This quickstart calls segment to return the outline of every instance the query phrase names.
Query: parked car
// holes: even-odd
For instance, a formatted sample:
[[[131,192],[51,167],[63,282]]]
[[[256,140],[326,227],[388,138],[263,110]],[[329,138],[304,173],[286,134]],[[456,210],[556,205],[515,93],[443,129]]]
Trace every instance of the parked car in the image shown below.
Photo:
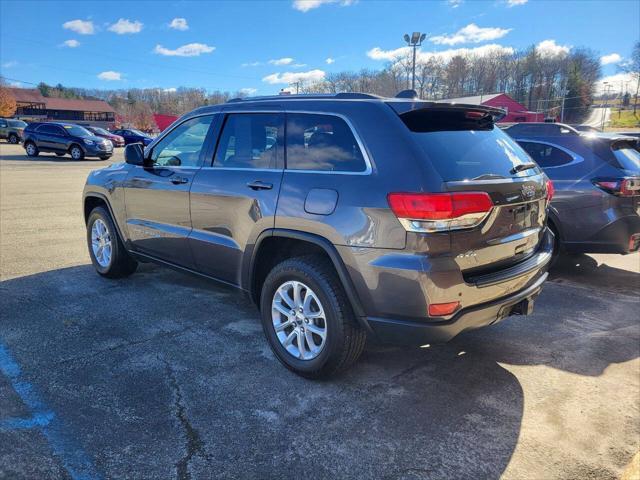
[[[35,157],[41,152],[52,152],[59,156],[69,155],[75,160],[81,160],[87,157],[98,157],[104,161],[113,155],[113,146],[110,141],[96,136],[84,128],[75,124],[49,122],[51,123],[31,123],[25,128],[23,145],[28,156]]]
[[[0,118],[0,138],[5,139],[12,144],[17,144],[22,140],[23,132],[27,124],[27,123],[20,120]]]
[[[616,253],[627,254],[638,250],[640,246],[640,154],[637,138],[613,134],[598,133],[591,135],[557,135],[553,136],[539,135],[514,135],[515,139],[544,170],[555,184],[555,195],[551,204],[548,223],[555,235],[556,243],[553,250],[557,253],[561,251],[569,253]]]
[[[537,122],[528,122],[526,123],[514,123],[502,129],[512,137],[535,136],[557,137],[560,136],[579,136],[580,132],[571,126],[566,124],[559,123]]]
[[[146,146],[152,142],[153,138],[143,132],[136,129],[119,129],[111,131],[111,133],[118,136],[123,137],[126,145],[133,143],[141,143]]]
[[[86,129],[94,135],[108,140],[116,147],[125,147],[125,142],[124,138],[118,135],[113,134],[106,130],[102,128],[97,127],[87,126]]]
[[[137,143],[125,148],[126,163],[90,173],[83,193],[89,253],[97,273],[113,279],[134,273],[138,261],[151,261],[209,277],[245,290],[259,307],[265,336],[278,359],[290,370],[307,377],[327,376],[354,363],[362,351],[367,332],[384,341],[421,344],[448,340],[462,332],[489,325],[515,314],[529,314],[545,280],[554,242],[546,224],[546,211],[552,192],[551,184],[539,168],[513,140],[493,124],[504,111],[478,105],[459,105],[384,98],[363,94],[267,97],[204,107],[187,114],[144,149]]]

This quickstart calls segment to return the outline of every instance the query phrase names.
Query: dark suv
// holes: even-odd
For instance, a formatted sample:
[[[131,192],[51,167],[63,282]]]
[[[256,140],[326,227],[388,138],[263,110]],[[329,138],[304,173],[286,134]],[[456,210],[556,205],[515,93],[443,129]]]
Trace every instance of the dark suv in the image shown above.
[[[28,156],[38,156],[40,152],[52,152],[59,156],[70,154],[74,160],[81,160],[87,157],[98,157],[104,161],[113,155],[113,144],[108,140],[96,136],[81,126],[71,124],[50,122],[52,123],[30,123],[24,131],[23,145]]]
[[[133,273],[138,261],[152,261],[216,279],[244,290],[259,305],[265,336],[278,359],[288,368],[307,377],[326,376],[356,361],[363,348],[367,334],[385,341],[422,344],[448,340],[461,332],[495,323],[513,314],[529,314],[545,279],[552,250],[552,233],[544,226],[552,187],[540,169],[511,138],[493,124],[505,112],[493,108],[385,98],[362,94],[341,94],[325,96],[282,96],[233,101],[223,105],[203,107],[184,116],[146,148],[135,144],[125,147],[126,163],[90,173],[83,195],[89,254],[99,274],[116,278]]]

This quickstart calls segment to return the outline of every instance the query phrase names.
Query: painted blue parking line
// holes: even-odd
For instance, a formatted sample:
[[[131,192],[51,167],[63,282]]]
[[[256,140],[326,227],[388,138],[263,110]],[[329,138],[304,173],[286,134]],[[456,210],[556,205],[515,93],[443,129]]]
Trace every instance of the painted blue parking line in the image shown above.
[[[0,421],[0,429],[9,430],[32,428],[40,430],[48,441],[54,454],[58,457],[73,480],[90,480],[102,478],[92,461],[74,439],[69,429],[46,405],[33,386],[22,378],[20,367],[12,357],[8,349],[0,341],[0,372],[8,378],[13,388],[26,406],[30,409],[32,417],[27,419],[13,418]]]

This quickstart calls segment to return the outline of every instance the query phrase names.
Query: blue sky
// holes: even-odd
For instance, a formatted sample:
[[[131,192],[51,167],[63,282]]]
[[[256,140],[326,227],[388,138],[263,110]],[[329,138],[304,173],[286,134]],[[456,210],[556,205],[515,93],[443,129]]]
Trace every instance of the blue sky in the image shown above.
[[[450,55],[452,50],[466,49],[480,52],[495,48],[523,48],[534,44],[551,53],[581,46],[592,48],[603,57],[603,75],[618,75],[617,65],[630,55],[633,44],[640,36],[640,2],[633,0],[608,1],[496,0],[440,0],[401,2],[346,0],[199,2],[177,1],[116,2],[11,1],[0,0],[0,73],[13,81],[59,83],[69,86],[98,88],[155,87],[168,89],[183,86],[235,91],[243,89],[252,94],[275,93],[297,79],[317,79],[330,72],[382,67],[404,44],[402,34],[417,31],[428,33],[421,55]]]

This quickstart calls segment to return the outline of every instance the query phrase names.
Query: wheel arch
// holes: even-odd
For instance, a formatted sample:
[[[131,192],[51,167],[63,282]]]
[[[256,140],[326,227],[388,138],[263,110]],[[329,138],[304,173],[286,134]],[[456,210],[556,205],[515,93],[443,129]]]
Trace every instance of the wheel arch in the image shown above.
[[[92,210],[99,206],[106,207],[121,240],[124,244],[126,239],[123,235],[114,212],[108,199],[105,195],[97,192],[88,192],[83,199],[83,209],[85,224],[86,226],[90,214]]]
[[[287,241],[305,242],[313,246],[317,253],[321,252],[331,261],[359,323],[366,327],[364,320],[365,314],[357,292],[345,265],[337,250],[330,241],[319,235],[294,230],[273,228],[262,232],[257,239],[251,252],[245,255],[246,268],[242,269],[247,273],[243,277],[242,285],[243,289],[247,290],[252,300],[259,305],[260,285],[260,264],[264,255],[269,253],[265,247],[276,239],[281,239]],[[291,258],[298,255],[287,255],[283,258]]]

